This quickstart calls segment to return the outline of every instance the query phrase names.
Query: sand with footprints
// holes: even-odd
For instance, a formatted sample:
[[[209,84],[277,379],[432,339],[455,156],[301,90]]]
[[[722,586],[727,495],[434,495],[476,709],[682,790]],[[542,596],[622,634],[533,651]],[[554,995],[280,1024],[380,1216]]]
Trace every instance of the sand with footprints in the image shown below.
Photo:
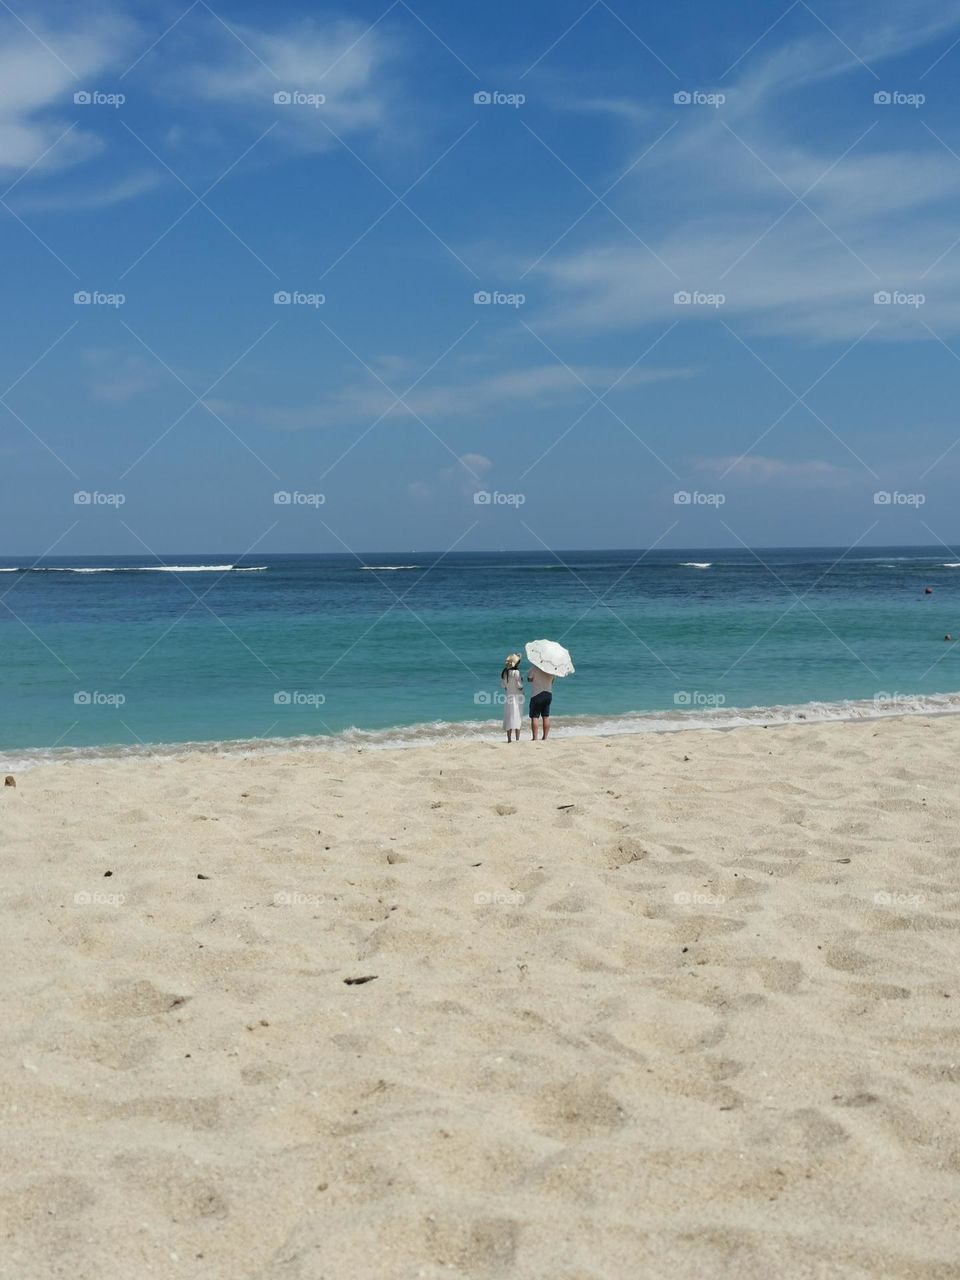
[[[430,749],[178,758],[39,766],[0,793],[4,1026],[0,1275],[108,1280],[175,1276],[242,1280],[685,1277],[960,1278],[960,718],[917,719],[599,739],[555,739],[545,746],[489,742]]]

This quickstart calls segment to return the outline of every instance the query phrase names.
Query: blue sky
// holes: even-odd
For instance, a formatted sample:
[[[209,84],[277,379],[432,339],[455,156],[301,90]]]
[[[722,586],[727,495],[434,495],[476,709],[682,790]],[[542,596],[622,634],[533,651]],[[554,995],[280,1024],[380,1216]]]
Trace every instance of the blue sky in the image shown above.
[[[527,4],[359,3],[341,7],[196,4],[14,5],[0,17],[0,165],[6,337],[0,356],[0,552],[7,555],[685,546],[952,543],[960,456],[960,240],[954,212],[960,195],[959,0],[724,6],[684,0],[667,7],[566,0]]]

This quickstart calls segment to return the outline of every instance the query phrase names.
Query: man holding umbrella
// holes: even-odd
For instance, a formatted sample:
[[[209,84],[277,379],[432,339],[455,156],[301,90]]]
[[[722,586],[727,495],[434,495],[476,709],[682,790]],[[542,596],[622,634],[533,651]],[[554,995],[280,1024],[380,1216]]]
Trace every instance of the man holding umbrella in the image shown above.
[[[555,641],[540,640],[528,643],[525,647],[526,655],[532,666],[526,679],[533,685],[529,706],[532,740],[538,741],[538,721],[542,721],[542,740],[546,741],[550,728],[550,712],[554,679],[571,674],[575,671],[569,652]]]

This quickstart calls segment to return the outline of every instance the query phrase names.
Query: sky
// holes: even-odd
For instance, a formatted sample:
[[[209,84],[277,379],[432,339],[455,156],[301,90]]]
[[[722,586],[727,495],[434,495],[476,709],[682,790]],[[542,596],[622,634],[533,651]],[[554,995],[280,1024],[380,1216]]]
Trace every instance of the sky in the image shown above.
[[[0,201],[5,329],[0,355],[0,554],[8,556],[605,548],[951,544],[960,538],[955,497],[960,470],[960,116],[960,0],[642,5],[603,0],[454,5],[438,0],[359,0],[339,8],[303,3],[14,4],[0,8]]]

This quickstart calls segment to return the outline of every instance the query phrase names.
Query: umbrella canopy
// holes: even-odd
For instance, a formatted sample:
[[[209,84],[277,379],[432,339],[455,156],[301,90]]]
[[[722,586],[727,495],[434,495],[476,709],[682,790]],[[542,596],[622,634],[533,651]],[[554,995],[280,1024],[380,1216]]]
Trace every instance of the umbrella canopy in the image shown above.
[[[526,643],[525,650],[527,658],[533,665],[548,674],[561,677],[574,673],[575,669],[569,652],[559,643],[546,639]]]

